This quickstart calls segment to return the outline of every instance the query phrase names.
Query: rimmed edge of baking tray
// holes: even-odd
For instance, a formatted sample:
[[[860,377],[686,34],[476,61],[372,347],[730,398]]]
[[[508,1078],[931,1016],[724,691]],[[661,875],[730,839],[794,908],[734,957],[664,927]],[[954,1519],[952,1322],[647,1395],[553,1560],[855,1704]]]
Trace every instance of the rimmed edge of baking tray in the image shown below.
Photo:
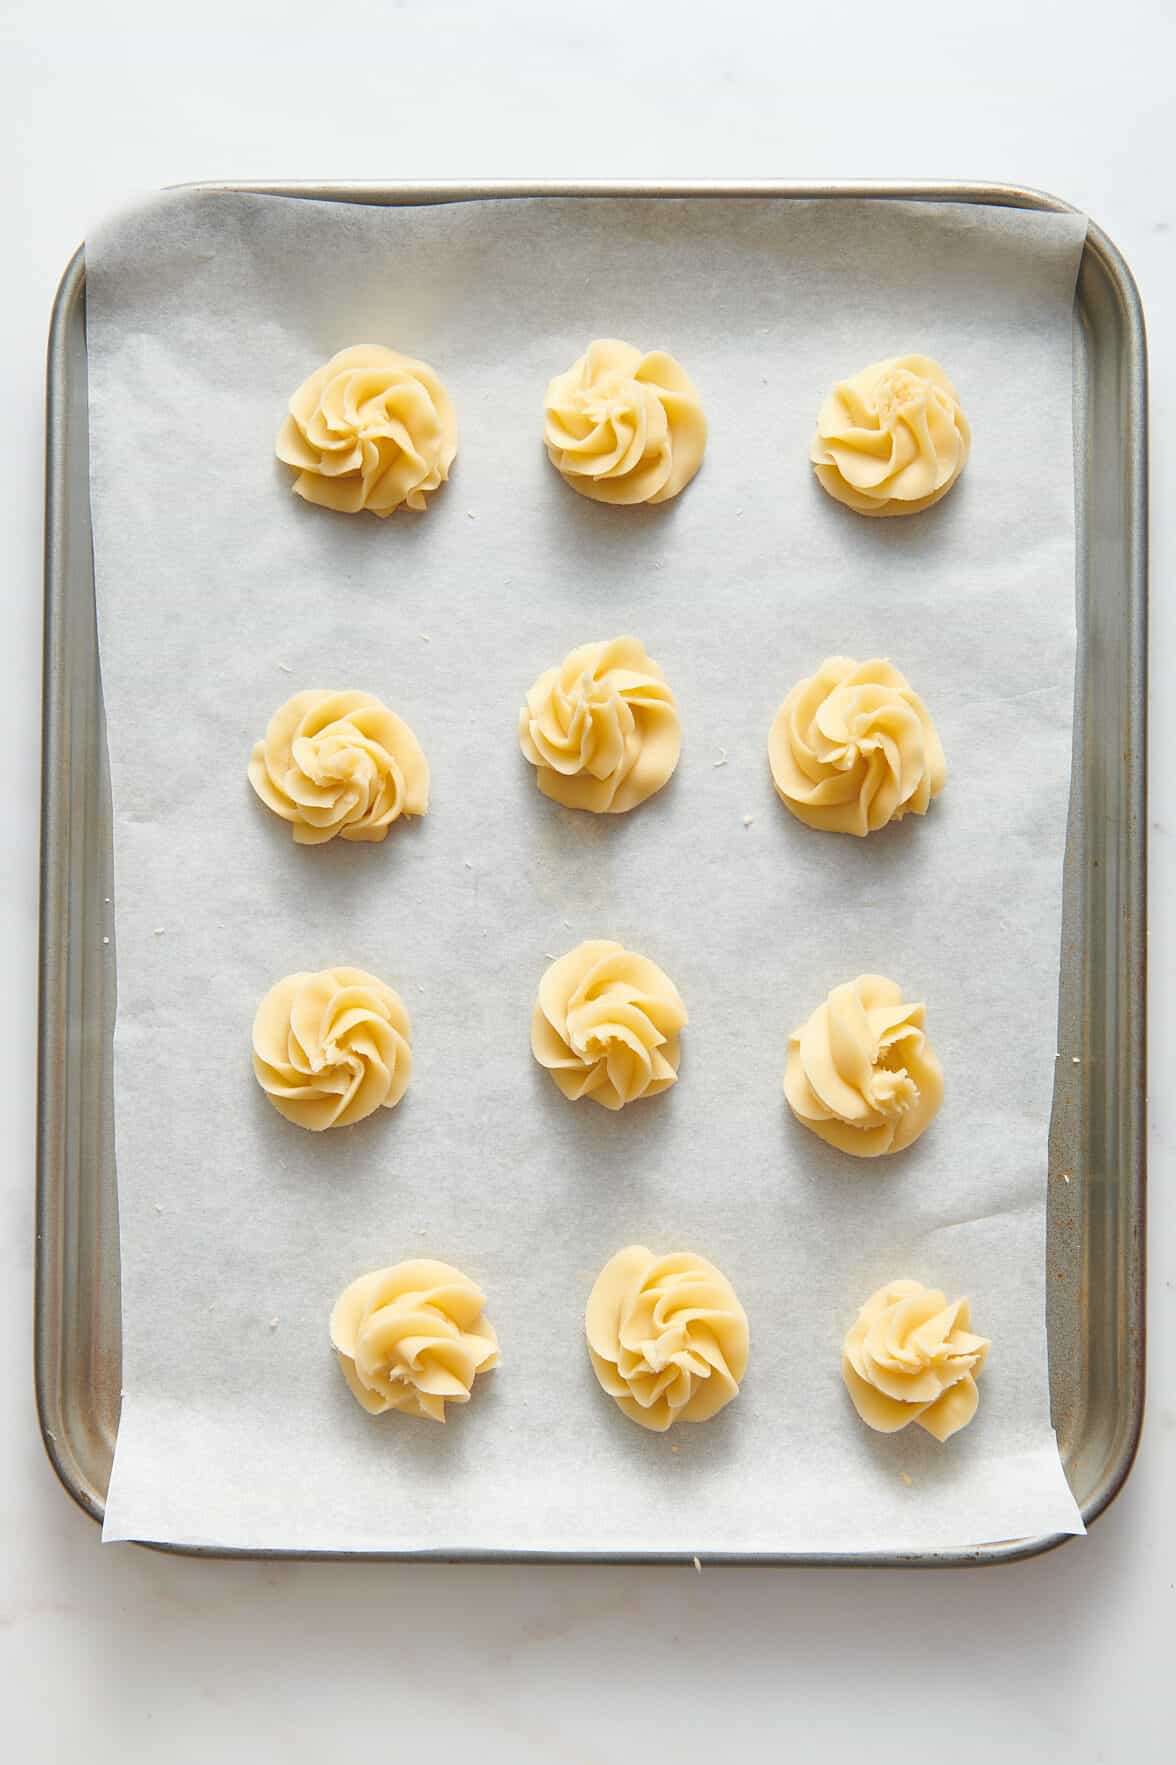
[[[1100,228],[1089,223],[1076,294],[1075,417],[1079,658],[1074,757],[1076,787],[1068,848],[1057,1084],[1050,1143],[1047,1265],[1051,1388],[1064,1465],[1088,1527],[1120,1492],[1135,1459],[1143,1418],[1145,1333],[1147,427],[1146,338],[1138,291],[1122,257]],[[82,919],[100,889],[110,892],[109,791],[95,633],[88,487],[85,379],[71,374],[71,351],[84,350],[84,249],[66,267],[54,304],[48,348],[34,1380],[45,1450],[63,1487],[92,1519],[103,1517],[117,1423],[121,1356],[116,1195],[111,1110],[103,1057],[108,1054],[115,982],[113,931],[87,940]],[[622,196],[942,201],[1075,213],[1069,203],[1029,188],[969,182],[493,182],[477,184],[248,182],[192,184],[187,189],[402,206],[502,198]],[[1070,1535],[1051,1535],[929,1552],[707,1554],[707,1564],[940,1567],[1015,1561],[1048,1551]],[[628,1551],[305,1552],[157,1546],[181,1554],[309,1559],[526,1563],[689,1563],[688,1553]],[[73,650],[79,643],[92,668],[85,695],[77,694]],[[1114,741],[1092,739],[1099,719],[1114,722]],[[1060,1399],[1063,1370],[1076,1379],[1076,1399]],[[1085,959],[1074,969],[1063,958],[1071,937]],[[1096,1305],[1111,1329],[1091,1331]],[[1097,422],[1109,412],[1112,447]],[[97,852],[94,873],[75,861]],[[93,820],[95,790],[106,822]]]

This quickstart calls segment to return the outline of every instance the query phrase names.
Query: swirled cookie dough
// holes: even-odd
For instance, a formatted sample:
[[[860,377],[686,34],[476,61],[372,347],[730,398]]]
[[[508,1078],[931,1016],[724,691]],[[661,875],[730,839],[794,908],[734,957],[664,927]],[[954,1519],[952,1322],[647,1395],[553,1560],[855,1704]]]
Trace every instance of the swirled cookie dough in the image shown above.
[[[379,842],[385,839],[390,825],[401,816],[422,816],[428,808],[429,772],[425,757],[411,728],[373,696],[365,693],[310,690],[293,695],[271,718],[264,737],[255,744],[247,771],[255,793],[272,811],[290,824],[295,843],[319,845],[339,836],[348,841]]]
[[[675,1083],[680,1058],[679,1033],[687,1021],[687,1012],[673,983],[655,963],[609,940],[590,940],[553,962],[542,978],[532,1020],[532,1051],[566,1097],[573,1100],[586,1096],[614,1112],[637,1099],[653,1097]]]
[[[426,496],[445,482],[457,449],[457,424],[449,395],[432,367],[382,346],[364,344],[342,350],[311,375],[293,394],[275,445],[278,458],[297,471],[293,490],[310,503],[349,513],[364,509],[384,518],[403,505],[418,512],[426,507]]]
[[[645,354],[627,342],[607,339],[595,341],[571,368],[551,379],[546,393],[544,438],[549,458],[566,483],[587,498],[613,504],[661,503],[677,495],[699,470],[706,444],[707,426],[696,389],[677,361],[663,350]]]
[[[789,1038],[784,1088],[787,1100],[798,1120],[832,1146],[858,1157],[872,1157],[902,1150],[920,1136],[939,1109],[943,1092],[942,1070],[925,1037],[923,1004],[904,1003],[901,986],[882,976],[864,975],[833,988],[828,997]]]
[[[496,1331],[483,1314],[484,1296],[476,1284],[454,1266],[434,1260],[411,1260],[361,1276],[344,1290],[330,1316],[330,1337],[349,1388],[363,1408],[373,1415],[394,1410],[444,1423],[446,1403],[467,1403],[476,1377],[500,1364]]]
[[[927,356],[917,354],[877,361],[836,385],[821,407],[809,455],[821,484],[831,496],[860,513],[876,517],[910,514],[926,509],[947,494],[966,465],[971,443],[970,429],[950,380],[940,365]]]
[[[847,657],[829,657],[814,674],[792,688],[778,711],[769,736],[769,758],[775,788],[782,802],[808,827],[863,836],[911,813],[922,815],[945,785],[946,765],[941,743],[927,708],[902,674],[883,659],[859,663]]]
[[[912,1280],[898,1280],[881,1287],[865,1302],[843,1342],[842,1375],[859,1417],[874,1430],[891,1434],[915,1422],[942,1443],[970,1422],[979,1404],[975,1379],[989,1351],[989,1340],[971,1333],[970,1307],[966,1298],[949,1303],[942,1291],[929,1289]]]
[[[712,1263],[688,1251],[659,1256],[643,1246],[633,1244],[614,1255],[599,1274],[586,1304],[586,1333],[590,1359],[599,1383],[631,1420],[652,1431],[664,1432],[677,1421],[699,1422],[710,1419],[737,1395],[747,1367],[749,1348],[748,1319],[728,1280]]]
[[[379,979],[359,969],[338,967],[316,973],[296,972],[276,984],[262,999],[255,1017],[252,1036],[254,1074],[273,1106],[290,1121],[313,1131],[349,1125],[382,1108],[393,1108],[402,1099],[411,1078],[410,1018],[399,996]]]
[[[598,813],[623,813],[643,802],[667,783],[677,764],[682,742],[676,701],[661,669],[635,637],[620,637],[610,641],[583,645],[571,651],[561,664],[542,673],[529,690],[517,724],[523,756],[535,767],[538,787],[547,796],[566,806]]]

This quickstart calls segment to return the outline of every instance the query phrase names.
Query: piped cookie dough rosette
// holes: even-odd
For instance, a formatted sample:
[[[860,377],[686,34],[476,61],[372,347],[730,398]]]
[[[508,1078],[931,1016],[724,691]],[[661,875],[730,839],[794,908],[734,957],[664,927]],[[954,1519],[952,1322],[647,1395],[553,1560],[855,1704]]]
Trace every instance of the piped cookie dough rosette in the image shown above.
[[[361,344],[340,351],[305,380],[292,396],[276,442],[277,457],[297,472],[292,489],[306,501],[341,512],[354,513],[365,509],[383,519],[402,507],[424,511],[427,497],[445,482],[457,450],[457,424],[449,394],[429,365],[379,345]]]
[[[916,354],[877,361],[835,386],[821,407],[809,454],[820,484],[833,498],[867,517],[916,514],[938,502],[952,488],[968,460],[971,431],[952,384],[942,367],[927,355]]]
[[[944,1293],[912,1280],[897,1280],[878,1289],[863,1306],[843,1340],[842,1376],[859,1416],[872,1430],[893,1433],[915,1423],[942,1443],[970,1422],[978,1406],[977,1376],[991,1347],[988,1340],[972,1333],[968,1299],[948,1302]]]
[[[649,1430],[663,1433],[678,1421],[702,1422],[711,1418],[736,1397],[747,1366],[749,1350],[748,1319],[729,1281],[710,1261],[689,1251],[659,1256],[642,1245],[630,1245],[613,1256],[597,1277],[586,1306],[586,1331],[589,1356],[598,1381],[627,1417]]]
[[[534,769],[539,790],[566,807],[611,814],[626,813],[663,788],[676,768],[681,748],[680,722],[675,697],[660,668],[636,638],[626,636],[580,646],[539,676],[527,693],[517,721],[521,751]]]
[[[380,1109],[395,1108],[408,1087],[412,1069],[409,1016],[398,994],[375,976],[356,968],[338,967],[315,973],[297,972],[278,982],[262,999],[254,1020],[252,1038],[254,1075],[273,1106],[288,1120],[313,1132],[353,1124]]]
[[[290,825],[297,844],[320,845],[338,836],[349,842],[383,842],[391,825],[401,817],[424,816],[429,802],[429,769],[419,743],[409,726],[369,693],[308,690],[292,696],[271,718],[264,737],[254,745],[248,768],[248,779],[259,799]]]
[[[864,975],[833,988],[825,1001],[790,1035],[784,1084],[786,1098],[797,1119],[827,1143],[856,1157],[874,1157],[903,1150],[921,1135],[938,1111],[943,1095],[943,1072],[924,1035],[925,1006],[904,1001],[901,986],[882,976]]]
[[[483,1313],[484,1295],[472,1280],[455,1267],[440,1261],[417,1259],[363,1275],[348,1286],[335,1305],[330,1318],[330,1337],[347,1384],[358,1402],[371,1415],[393,1410],[444,1423],[447,1403],[467,1403],[476,1378],[499,1365],[497,1335]]]
[[[864,836],[910,813],[923,815],[946,782],[946,762],[937,731],[925,704],[898,670],[881,658],[861,663],[836,655],[825,660],[813,676],[802,680],[788,693],[772,725],[769,740],[769,760],[776,793],[794,816],[811,828]]]
[[[611,1111],[663,1092],[676,1082],[680,1056],[679,1036],[688,1019],[685,1007],[670,978],[652,961],[609,940],[589,940],[552,963],[543,976],[533,1011],[531,1037],[533,1054],[569,1101],[587,1097]]]
[[[552,378],[546,393],[544,438],[549,458],[566,483],[586,498],[610,504],[659,504],[676,496],[698,472],[706,445],[707,426],[696,388],[678,362],[664,350],[644,353],[624,341],[604,339],[594,342],[570,369]]]

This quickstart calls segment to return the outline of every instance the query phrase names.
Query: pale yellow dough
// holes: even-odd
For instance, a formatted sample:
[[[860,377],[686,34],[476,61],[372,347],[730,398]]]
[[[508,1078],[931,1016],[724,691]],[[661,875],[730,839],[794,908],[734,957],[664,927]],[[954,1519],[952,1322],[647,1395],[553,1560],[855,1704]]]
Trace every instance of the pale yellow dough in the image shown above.
[[[677,1421],[700,1422],[710,1419],[737,1395],[749,1359],[748,1319],[727,1278],[710,1262],[688,1251],[658,1257],[642,1245],[631,1245],[615,1254],[597,1277],[586,1306],[586,1331],[589,1355],[599,1383],[631,1420],[652,1431],[664,1432]]]
[[[301,844],[322,844],[338,836],[348,841],[381,842],[399,816],[422,816],[428,808],[429,772],[425,757],[411,728],[369,693],[309,690],[294,695],[271,718],[264,738],[254,745],[248,769],[249,780],[260,800],[292,826],[293,840]]]
[[[330,1336],[348,1385],[361,1406],[372,1415],[394,1410],[444,1423],[446,1403],[467,1403],[475,1378],[500,1364],[495,1330],[483,1314],[484,1296],[475,1283],[455,1267],[435,1260],[411,1260],[361,1276],[342,1293],[331,1314]]]
[[[913,514],[930,506],[946,495],[964,468],[970,451],[971,433],[951,381],[937,361],[917,354],[877,361],[836,386],[821,407],[809,454],[819,480],[828,493],[857,512],[874,517]]]
[[[353,1124],[380,1108],[393,1108],[402,1099],[411,1077],[410,1020],[400,997],[379,979],[360,969],[338,967],[315,973],[294,973],[275,985],[259,1003],[252,1032],[254,1074],[273,1105],[288,1120],[313,1131]]]
[[[350,514],[365,509],[384,518],[403,505],[418,512],[426,507],[426,496],[445,482],[457,449],[457,426],[452,404],[443,384],[430,366],[382,346],[366,344],[344,349],[315,371],[294,393],[275,445],[278,457],[298,472],[293,489],[309,502]]]
[[[924,1035],[925,1006],[904,1002],[901,986],[878,975],[862,975],[833,989],[827,998],[789,1038],[784,1090],[796,1118],[829,1144],[860,1158],[900,1151],[920,1136],[940,1107],[943,1091],[942,1070]]]
[[[597,501],[615,504],[661,503],[677,495],[700,469],[708,428],[695,387],[676,360],[662,350],[645,354],[630,344],[613,339],[596,340],[569,370],[552,378],[546,391],[544,436],[549,458],[566,482],[580,494]]]
[[[552,963],[542,978],[532,1020],[532,1051],[566,1097],[573,1100],[586,1096],[614,1112],[637,1099],[655,1096],[675,1083],[680,1056],[679,1033],[687,1021],[686,1009],[673,983],[655,963],[608,940],[588,940]]]
[[[902,674],[883,659],[861,663],[836,655],[825,660],[814,676],[800,681],[788,694],[774,720],[769,737],[769,760],[777,794],[794,815],[811,828],[864,836],[909,813],[925,814],[931,800],[942,791],[947,775],[944,753],[928,710]]]
[[[842,1362],[843,1378],[859,1416],[874,1430],[891,1434],[915,1422],[942,1443],[970,1422],[978,1407],[976,1379],[989,1350],[989,1340],[971,1333],[968,1299],[948,1303],[943,1291],[928,1289],[915,1280],[898,1280],[879,1288],[866,1302],[844,1340]]]
[[[634,637],[620,637],[610,641],[586,644],[570,652],[561,664],[543,672],[529,690],[517,724],[522,753],[535,768],[538,787],[545,795],[565,805],[598,813],[623,813],[643,802],[667,783],[677,764],[682,743],[676,701],[661,669]]]

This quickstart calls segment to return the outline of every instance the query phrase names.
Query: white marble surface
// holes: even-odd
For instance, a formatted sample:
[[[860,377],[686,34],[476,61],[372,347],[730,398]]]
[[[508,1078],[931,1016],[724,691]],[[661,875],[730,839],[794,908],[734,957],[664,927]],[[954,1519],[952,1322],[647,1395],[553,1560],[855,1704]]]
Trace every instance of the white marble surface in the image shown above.
[[[43,342],[51,295],[64,260],[95,218],[138,190],[196,177],[694,176],[970,176],[1041,185],[1086,208],[1119,243],[1138,276],[1152,332],[1154,654],[1158,679],[1176,656],[1176,613],[1168,587],[1176,554],[1176,516],[1163,492],[1175,468],[1169,426],[1176,406],[1176,206],[1170,186],[1170,21],[1160,0],[1121,0],[1112,12],[1083,0],[993,0],[983,9],[909,3],[900,13],[833,0],[805,11],[767,4],[566,7],[519,0],[413,9],[389,0],[352,0],[347,9],[208,0],[194,25],[143,0],[103,8],[62,0],[51,12],[17,0],[0,17],[0,141],[7,251],[0,283],[0,336],[9,387],[0,496],[5,614],[0,700],[6,791],[0,843],[0,938],[7,1003],[0,1025],[7,1116],[0,1212],[0,1744],[14,1761],[313,1762],[374,1746],[456,1760],[471,1746],[495,1765],[600,1765],[662,1747],[681,1765],[728,1753],[759,1760],[791,1741],[800,1757],[1038,1761],[1152,1761],[1171,1756],[1168,1628],[1176,1611],[1176,1550],[1167,1513],[1176,1465],[1175,1206],[1166,1182],[1176,1144],[1172,1070],[1176,803],[1170,779],[1176,708],[1164,691],[1153,708],[1152,889],[1151,1382],[1145,1442],[1130,1485],[1087,1540],[1017,1568],[938,1574],[562,1569],[535,1571],[196,1563],[100,1543],[54,1482],[35,1430],[30,1364]]]

